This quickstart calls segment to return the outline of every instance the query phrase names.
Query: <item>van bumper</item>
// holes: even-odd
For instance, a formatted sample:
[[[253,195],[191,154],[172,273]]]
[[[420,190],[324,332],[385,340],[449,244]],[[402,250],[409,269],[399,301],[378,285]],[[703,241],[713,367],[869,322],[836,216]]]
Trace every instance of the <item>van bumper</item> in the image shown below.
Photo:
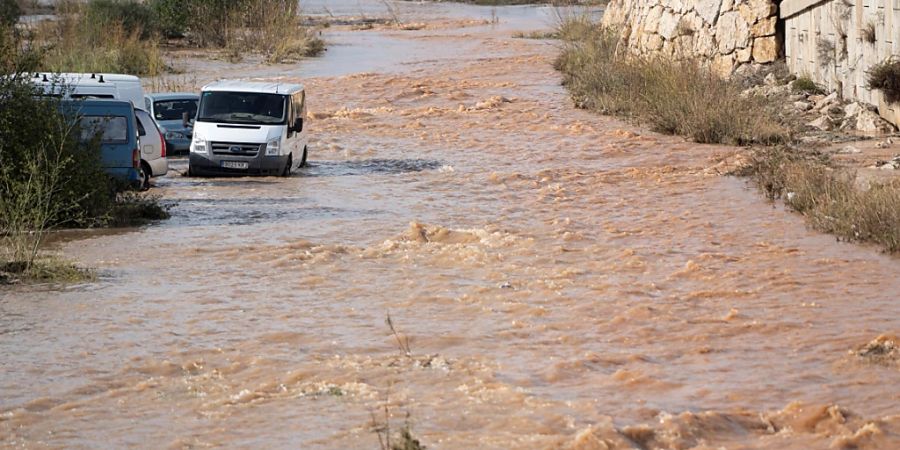
[[[168,162],[167,158],[164,157],[146,162],[151,167],[151,177],[158,177],[166,175],[168,171]]]
[[[139,184],[143,181],[141,175],[138,169],[130,168],[104,168],[104,170],[112,179],[129,184]]]
[[[249,175],[276,176],[283,174],[290,155],[272,156],[258,155],[251,157],[221,155],[211,155],[191,153],[189,159],[189,170],[191,176],[245,176]],[[244,162],[248,165],[247,169],[223,168],[224,161]]]

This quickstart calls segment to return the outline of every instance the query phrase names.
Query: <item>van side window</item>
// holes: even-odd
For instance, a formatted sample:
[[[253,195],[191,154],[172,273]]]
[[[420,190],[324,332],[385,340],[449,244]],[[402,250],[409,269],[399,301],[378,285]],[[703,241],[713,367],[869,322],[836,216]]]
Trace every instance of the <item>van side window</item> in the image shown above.
[[[146,136],[146,131],[140,119],[139,118],[136,122],[139,136]]]
[[[288,108],[287,121],[288,130],[292,130],[292,127],[295,120],[296,115],[296,111],[292,101],[290,101],[291,97],[287,97],[288,100],[287,105]],[[296,133],[293,131],[288,131],[288,137],[293,137]]]

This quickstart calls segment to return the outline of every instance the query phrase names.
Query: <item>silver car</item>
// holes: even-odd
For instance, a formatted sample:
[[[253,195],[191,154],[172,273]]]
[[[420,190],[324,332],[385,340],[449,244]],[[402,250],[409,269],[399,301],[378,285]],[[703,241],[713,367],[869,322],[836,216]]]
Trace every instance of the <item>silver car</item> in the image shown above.
[[[139,109],[135,109],[135,115],[137,119],[138,137],[140,151],[142,184],[142,189],[148,189],[150,186],[150,178],[162,176],[166,174],[168,170],[168,164],[166,156],[166,144],[162,133],[157,126],[148,112]]]

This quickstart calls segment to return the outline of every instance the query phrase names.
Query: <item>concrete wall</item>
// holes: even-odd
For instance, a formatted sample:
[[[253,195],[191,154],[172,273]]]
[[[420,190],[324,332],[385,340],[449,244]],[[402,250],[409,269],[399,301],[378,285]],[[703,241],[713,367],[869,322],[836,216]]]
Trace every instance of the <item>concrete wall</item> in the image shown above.
[[[603,24],[621,29],[629,49],[639,54],[661,54],[678,59],[689,59],[700,58],[710,62],[715,70],[724,75],[729,75],[740,65],[751,63],[771,63],[781,55],[781,43],[777,35],[778,8],[776,0],[612,0],[604,15]]]
[[[845,98],[853,98],[878,106],[881,115],[896,125],[900,126],[900,105],[886,103],[880,92],[866,89],[866,71],[875,64],[891,56],[900,56],[900,0],[786,0],[781,3],[780,19],[784,22],[785,44],[785,54],[788,65],[794,73],[808,76],[819,83],[842,93]],[[875,28],[875,43],[866,40],[866,31],[870,26]]]

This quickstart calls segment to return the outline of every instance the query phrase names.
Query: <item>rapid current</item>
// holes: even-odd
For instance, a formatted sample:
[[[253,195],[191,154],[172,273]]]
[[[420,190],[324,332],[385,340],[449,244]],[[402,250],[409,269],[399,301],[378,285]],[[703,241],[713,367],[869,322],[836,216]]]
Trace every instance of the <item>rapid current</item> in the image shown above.
[[[184,176],[185,160],[172,159],[170,173],[153,190],[172,206],[172,219],[136,229],[63,234],[53,246],[67,258],[99,271],[97,282],[65,287],[0,287],[0,448],[378,448],[377,428],[411,426],[412,434],[430,449],[900,448],[900,365],[860,358],[857,349],[879,336],[900,331],[900,261],[869,247],[843,243],[808,229],[801,217],[769,202],[743,180],[721,175],[720,164],[740,149],[696,144],[574,108],[551,63],[561,47],[558,41],[515,38],[514,33],[550,29],[563,10],[534,6],[494,8],[444,3],[322,0],[305,4],[307,14],[346,21],[323,31],[330,48],[324,56],[290,65],[231,63],[183,55],[173,63],[185,68],[195,87],[222,77],[248,77],[305,83],[311,114],[310,166],[287,178],[198,179]],[[356,19],[394,17],[370,27],[351,25]]]

